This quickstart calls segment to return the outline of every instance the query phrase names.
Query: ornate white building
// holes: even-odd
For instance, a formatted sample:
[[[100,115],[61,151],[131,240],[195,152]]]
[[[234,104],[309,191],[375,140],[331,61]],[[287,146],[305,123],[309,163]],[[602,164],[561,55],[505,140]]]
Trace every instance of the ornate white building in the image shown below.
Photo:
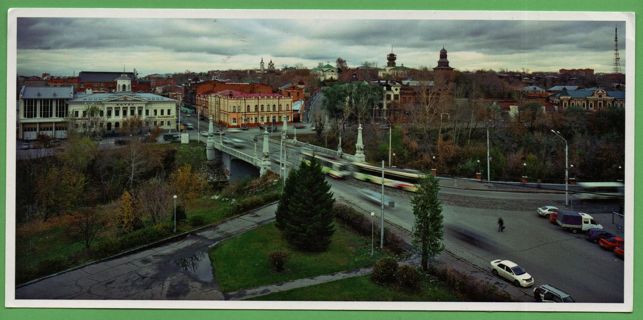
[[[72,129],[83,131],[87,130],[91,127],[103,132],[111,132],[118,131],[129,120],[133,119],[140,120],[143,128],[150,129],[156,127],[167,130],[177,128],[177,102],[169,98],[149,93],[139,93],[131,92],[131,81],[125,74],[116,79],[117,85],[116,93],[90,93],[78,95],[75,99],[69,101],[69,109],[68,118]]]

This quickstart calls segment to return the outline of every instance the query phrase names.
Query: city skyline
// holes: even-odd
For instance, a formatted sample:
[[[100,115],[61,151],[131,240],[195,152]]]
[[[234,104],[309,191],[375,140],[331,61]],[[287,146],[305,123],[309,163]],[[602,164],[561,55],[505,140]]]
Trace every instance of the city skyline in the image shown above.
[[[397,64],[413,68],[434,67],[437,63],[439,50],[444,46],[448,51],[451,65],[460,71],[489,70],[557,71],[563,68],[591,68],[598,72],[611,72],[613,68],[614,28],[618,28],[622,71],[625,64],[625,23],[610,21],[515,21],[449,20],[356,20],[234,19],[169,19],[147,18],[143,19],[81,18],[19,18],[17,34],[17,70],[19,75],[38,75],[44,72],[60,76],[70,76],[84,70],[137,70],[141,75],[159,73],[258,68],[260,59],[267,63],[272,60],[276,67],[301,65],[310,69],[321,63],[335,64],[337,57],[345,59],[352,68],[366,62],[376,63],[379,68],[386,65],[386,55],[392,51],[397,55]]]

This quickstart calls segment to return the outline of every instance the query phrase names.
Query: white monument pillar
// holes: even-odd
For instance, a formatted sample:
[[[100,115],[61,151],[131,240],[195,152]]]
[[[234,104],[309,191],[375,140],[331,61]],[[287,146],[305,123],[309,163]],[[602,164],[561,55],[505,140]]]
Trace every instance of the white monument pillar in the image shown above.
[[[212,117],[211,115],[209,118],[209,125],[207,141],[206,146],[206,156],[208,161],[213,161],[215,158],[215,154],[214,145],[215,141],[214,132],[214,127]]]
[[[358,129],[358,133],[356,145],[355,161],[361,162],[365,162],[365,158],[363,141],[362,136],[362,127],[360,122]]]
[[[269,143],[269,134],[266,127],[266,129],[263,134],[263,156],[260,165],[260,175],[262,176],[268,172],[270,168],[270,164]]]

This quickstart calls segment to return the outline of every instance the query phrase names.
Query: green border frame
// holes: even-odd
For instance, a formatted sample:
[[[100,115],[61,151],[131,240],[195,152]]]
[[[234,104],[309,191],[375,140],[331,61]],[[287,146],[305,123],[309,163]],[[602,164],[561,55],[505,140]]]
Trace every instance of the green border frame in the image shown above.
[[[0,3],[0,29],[3,39],[0,43],[1,84],[7,79],[5,62],[7,57],[7,21],[8,9],[14,7],[109,8],[156,8],[179,9],[196,8],[261,9],[360,9],[383,10],[390,9],[413,10],[476,10],[581,11],[603,11],[643,13],[643,1],[625,0],[610,2],[603,0],[541,0],[537,1],[521,0],[403,0],[390,1],[374,0],[326,0],[322,2],[294,0],[255,0],[225,1],[184,0],[180,1],[118,0],[103,1],[63,0],[8,0]],[[643,319],[643,300],[637,288],[643,287],[643,281],[637,275],[643,275],[643,269],[639,263],[643,251],[639,244],[635,249],[633,274],[634,282],[633,313],[575,313],[569,312],[550,314],[543,312],[500,312],[430,311],[296,311],[242,310],[151,310],[129,309],[58,309],[4,308],[5,258],[3,253],[0,268],[0,319],[94,319],[135,318],[143,320],[176,318],[187,319],[203,318],[238,319],[275,318],[280,319],[331,319],[458,319],[469,317],[494,320],[513,319],[540,319],[544,317],[553,317],[557,319]],[[0,113],[0,180],[3,192],[6,185],[6,110]],[[638,86],[635,91],[635,106],[643,94],[643,69],[640,64],[635,66],[635,81]],[[635,52],[641,52],[643,44],[643,24],[635,21],[636,33]],[[635,113],[635,145],[643,133],[643,113]],[[0,220],[0,252],[4,253],[6,221],[3,216]],[[643,185],[640,175],[634,174],[635,192]],[[634,155],[634,164],[641,160],[643,148],[637,148]],[[4,212],[6,196],[4,191],[0,197],[0,212]],[[643,212],[642,202],[634,200],[634,212]],[[7,92],[5,84],[0,92],[0,101],[4,104]],[[634,230],[640,230],[643,226],[642,219],[635,219]],[[640,244],[643,237],[640,232],[634,232],[635,243]]]

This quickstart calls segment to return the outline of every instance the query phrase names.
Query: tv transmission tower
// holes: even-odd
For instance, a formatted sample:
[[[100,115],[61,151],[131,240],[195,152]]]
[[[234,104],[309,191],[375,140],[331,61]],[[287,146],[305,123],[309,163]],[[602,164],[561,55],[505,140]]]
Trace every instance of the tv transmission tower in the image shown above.
[[[618,49],[618,38],[617,33],[618,35],[618,30],[616,26],[615,28],[614,47],[614,62],[613,69],[614,73],[620,73],[620,59]]]

